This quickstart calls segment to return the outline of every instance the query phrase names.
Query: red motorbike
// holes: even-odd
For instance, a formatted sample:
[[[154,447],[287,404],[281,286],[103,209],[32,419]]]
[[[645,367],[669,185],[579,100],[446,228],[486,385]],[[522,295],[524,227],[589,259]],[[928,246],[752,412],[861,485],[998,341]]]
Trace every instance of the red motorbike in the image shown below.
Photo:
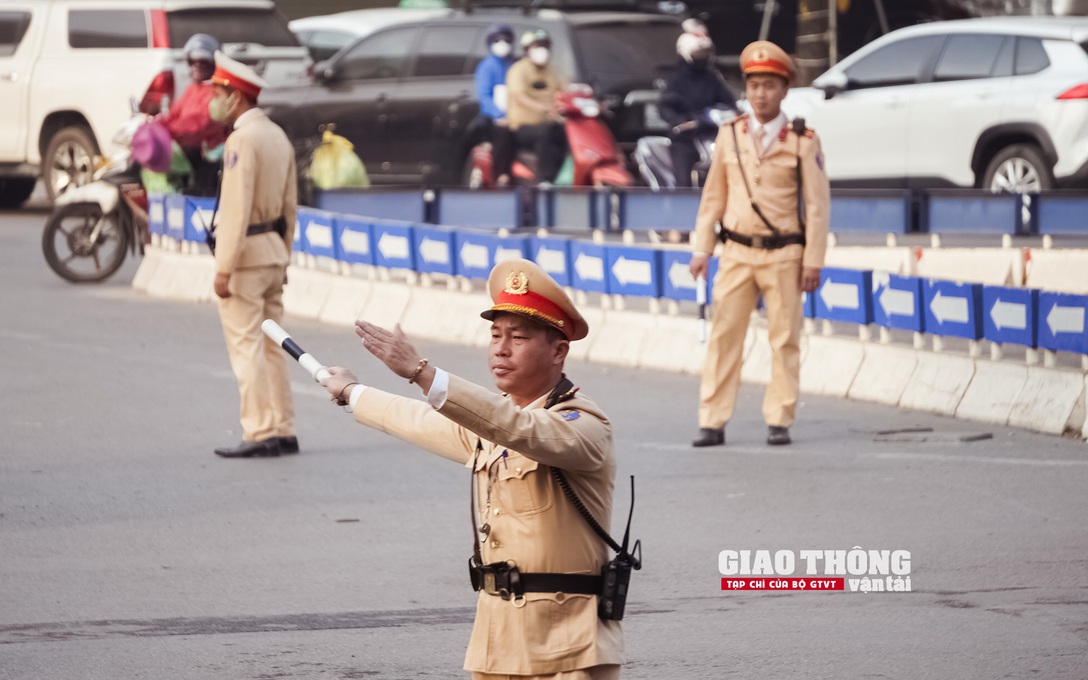
[[[625,167],[624,157],[607,125],[601,120],[602,112],[601,106],[593,96],[592,89],[585,85],[574,85],[566,91],[557,94],[558,105],[564,121],[570,155],[573,161],[573,186],[630,186],[634,180]],[[490,142],[484,142],[472,148],[470,169],[467,179],[470,188],[489,188],[495,186],[492,164],[492,147]],[[536,184],[535,171],[535,154],[527,150],[519,150],[510,170],[515,184]]]

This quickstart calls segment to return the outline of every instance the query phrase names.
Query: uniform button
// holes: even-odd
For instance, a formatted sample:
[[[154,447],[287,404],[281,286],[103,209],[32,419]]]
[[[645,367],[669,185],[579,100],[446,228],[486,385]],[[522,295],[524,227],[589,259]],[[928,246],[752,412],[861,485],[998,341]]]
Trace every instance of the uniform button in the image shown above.
[[[556,600],[559,604],[560,603],[564,602],[565,598],[565,597],[564,593],[560,592],[559,591],[556,595]]]
[[[492,549],[496,549],[500,547],[500,542],[494,539],[490,541],[490,546]]]
[[[521,467],[517,467],[516,466],[515,471],[517,474],[521,474],[522,470],[522,468]]]
[[[497,507],[493,509],[493,513],[496,517],[502,514],[502,509]]]

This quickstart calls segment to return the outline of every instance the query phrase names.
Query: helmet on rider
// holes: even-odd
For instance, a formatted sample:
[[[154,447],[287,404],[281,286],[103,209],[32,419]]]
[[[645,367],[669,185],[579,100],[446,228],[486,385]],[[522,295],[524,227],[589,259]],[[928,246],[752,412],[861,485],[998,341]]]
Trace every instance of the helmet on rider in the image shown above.
[[[543,29],[536,29],[522,35],[521,43],[529,60],[541,68],[551,60],[551,38],[547,31]]]
[[[706,65],[714,52],[714,45],[710,38],[705,34],[686,32],[678,38],[676,47],[678,55],[688,63],[694,65]]]
[[[488,30],[486,39],[488,47],[492,54],[500,58],[506,58],[510,56],[513,50],[514,40],[514,31],[512,27],[506,24],[493,24]]]
[[[190,37],[183,48],[189,66],[191,78],[198,83],[210,79],[215,69],[214,53],[221,48],[218,40],[208,34],[198,33]]]

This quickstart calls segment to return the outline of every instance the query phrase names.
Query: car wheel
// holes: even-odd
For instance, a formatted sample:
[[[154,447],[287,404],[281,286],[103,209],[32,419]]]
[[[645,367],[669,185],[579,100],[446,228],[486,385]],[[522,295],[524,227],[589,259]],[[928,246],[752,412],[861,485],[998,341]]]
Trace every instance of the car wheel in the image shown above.
[[[74,126],[63,128],[53,135],[47,147],[43,161],[43,179],[51,201],[74,187],[85,185],[91,181],[94,171],[94,157],[99,152],[92,133],[86,126]]]
[[[988,165],[982,186],[994,192],[1027,193],[1038,193],[1053,188],[1054,179],[1050,167],[1037,147],[1025,144],[1016,144],[1003,149],[994,156]]]
[[[32,177],[5,177],[0,179],[0,208],[7,209],[12,209],[20,207],[32,194],[38,178]]]

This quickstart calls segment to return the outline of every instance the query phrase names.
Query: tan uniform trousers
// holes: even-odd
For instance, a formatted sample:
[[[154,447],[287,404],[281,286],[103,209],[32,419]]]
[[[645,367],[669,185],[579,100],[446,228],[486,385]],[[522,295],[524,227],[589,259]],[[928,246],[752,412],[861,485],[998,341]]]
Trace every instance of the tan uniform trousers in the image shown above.
[[[534,675],[530,676],[520,675],[493,674],[473,672],[471,680],[620,680],[620,665],[602,665],[589,668],[563,672],[547,675]]]
[[[263,334],[259,326],[267,318],[280,323],[283,315],[282,293],[286,274],[284,266],[268,266],[238,269],[232,274],[229,285],[231,297],[219,300],[219,312],[231,366],[239,386],[241,421],[244,440],[252,442],[269,438],[293,435],[293,409],[284,351]]]
[[[767,311],[768,335],[772,353],[771,379],[766,391],[763,406],[764,419],[768,425],[788,427],[794,422],[799,391],[800,347],[802,316],[800,281],[801,263],[800,259],[758,264],[751,264],[723,257],[713,287],[713,320],[700,387],[699,426],[707,428],[720,428],[732,418],[741,379],[744,343],[751,313],[755,308],[758,295],[762,293]]]

